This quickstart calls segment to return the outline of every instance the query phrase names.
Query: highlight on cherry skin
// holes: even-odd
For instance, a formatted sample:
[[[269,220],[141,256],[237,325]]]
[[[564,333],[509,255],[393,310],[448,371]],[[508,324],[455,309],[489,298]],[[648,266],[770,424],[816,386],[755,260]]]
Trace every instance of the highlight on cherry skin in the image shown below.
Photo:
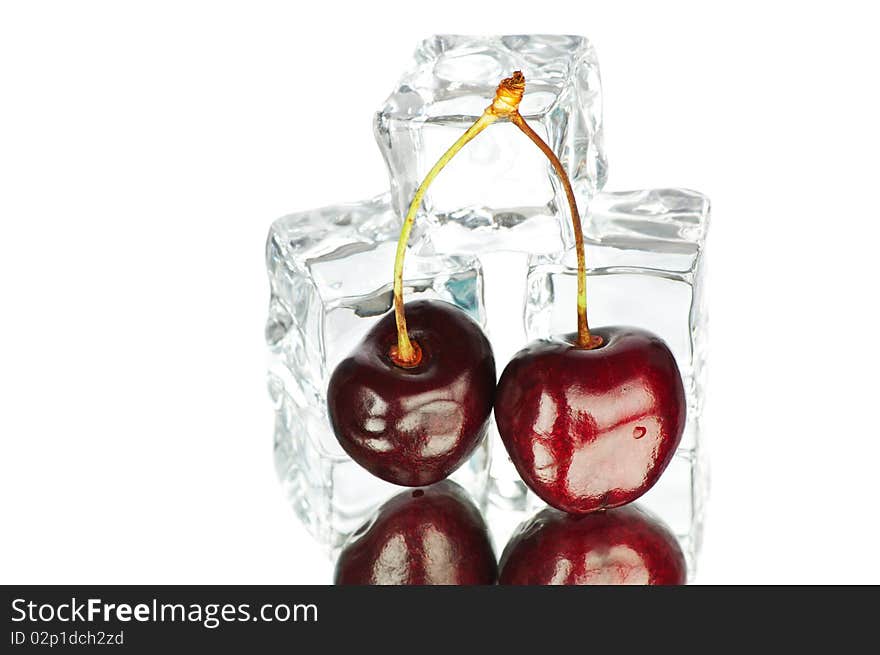
[[[334,582],[339,585],[491,585],[497,581],[497,564],[486,525],[480,513],[463,490],[449,480],[428,487],[405,491],[386,502],[368,522],[353,534],[341,551],[337,561]]]
[[[633,502],[653,486],[669,464],[681,440],[686,416],[686,403],[682,381],[675,359],[665,342],[646,330],[628,327],[607,327],[593,330],[594,347],[578,347],[575,334],[535,341],[514,356],[503,372],[496,392],[495,419],[503,442],[522,480],[543,500],[553,507],[574,514],[584,514]]]
[[[686,562],[676,538],[660,520],[635,505],[628,506],[582,516],[569,515],[553,508],[546,508],[520,526],[505,548],[500,563],[499,585],[685,585],[687,578]]]
[[[406,367],[394,362],[393,354],[398,337],[394,313],[387,314],[367,334],[359,345],[333,372],[328,388],[328,410],[332,426],[339,442],[352,459],[377,477],[403,486],[423,486],[442,480],[466,461],[485,435],[494,398],[496,371],[490,343],[477,323],[461,310],[447,302],[420,300],[405,304],[410,339],[418,346],[419,361]]]

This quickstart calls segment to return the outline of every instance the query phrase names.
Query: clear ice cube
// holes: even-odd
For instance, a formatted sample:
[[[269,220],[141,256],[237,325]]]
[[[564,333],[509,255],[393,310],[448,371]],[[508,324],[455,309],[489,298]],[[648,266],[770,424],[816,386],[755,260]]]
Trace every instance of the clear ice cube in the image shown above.
[[[267,242],[267,262],[271,291],[266,337],[270,352],[269,390],[276,409],[275,449],[276,465],[295,511],[318,539],[334,547],[378,504],[401,489],[374,477],[346,456],[332,433],[326,410],[326,387],[333,370],[380,317],[392,308],[392,267],[400,225],[386,195],[358,203],[328,207],[284,216],[273,223]],[[404,291],[407,299],[429,298],[445,300],[462,308],[481,324],[485,324],[480,261],[470,255],[422,255],[410,251],[406,260]],[[452,477],[479,501],[485,498],[488,466],[488,445],[486,441]]]
[[[389,170],[392,208],[404,216],[420,182],[439,157],[480,115],[491,102],[499,81],[519,69],[526,75],[527,87],[519,111],[561,159],[578,194],[587,198],[604,184],[607,170],[602,140],[601,88],[597,58],[588,39],[578,36],[540,35],[473,36],[441,35],[424,40],[415,52],[415,60],[374,118],[375,135]],[[463,149],[445,169],[426,194],[414,237],[429,231],[433,252],[485,252],[505,250],[533,253],[549,253],[561,250],[564,233],[558,220],[565,196],[546,159],[528,138],[507,122],[493,124]]]

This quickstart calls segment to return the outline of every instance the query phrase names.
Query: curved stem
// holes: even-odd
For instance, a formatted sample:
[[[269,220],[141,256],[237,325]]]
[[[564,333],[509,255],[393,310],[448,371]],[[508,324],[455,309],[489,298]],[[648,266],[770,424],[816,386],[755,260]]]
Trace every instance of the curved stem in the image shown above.
[[[394,269],[394,295],[395,313],[398,335],[397,349],[390,355],[399,366],[409,367],[417,365],[422,357],[413,345],[408,334],[403,305],[403,264],[409,238],[417,212],[425,193],[432,182],[451,159],[470,141],[498,118],[487,110],[441,157],[428,173],[416,192],[403,223],[396,253]]]
[[[560,161],[553,151],[527,123],[518,111],[509,116],[510,121],[529,137],[549,160],[563,186],[569,205],[574,235],[577,260],[577,343],[578,347],[589,349],[601,345],[602,339],[597,335],[591,335],[588,326],[586,306],[586,269],[582,226],[575,198],[568,175]]]
[[[441,157],[428,173],[420,185],[410,205],[403,223],[396,253],[394,268],[394,300],[398,342],[389,354],[392,360],[401,367],[410,368],[418,365],[422,357],[420,347],[410,339],[407,328],[403,300],[403,264],[410,233],[418,210],[427,189],[443,168],[465,145],[496,120],[516,114],[525,88],[525,80],[521,72],[517,71],[509,78],[502,80],[497,89],[492,103],[484,112]]]

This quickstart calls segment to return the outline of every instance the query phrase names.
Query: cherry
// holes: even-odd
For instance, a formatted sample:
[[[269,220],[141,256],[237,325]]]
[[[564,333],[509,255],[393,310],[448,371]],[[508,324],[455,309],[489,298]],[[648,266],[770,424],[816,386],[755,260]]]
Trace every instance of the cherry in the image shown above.
[[[565,191],[571,217],[577,261],[577,334],[534,342],[514,357],[500,377],[494,413],[501,437],[522,479],[546,502],[568,512],[585,513],[630,502],[648,490],[665,470],[681,438],[685,417],[685,399],[679,371],[668,347],[657,336],[635,328],[607,327],[591,334],[587,321],[586,274],[583,234],[576,201],[567,173],[557,156],[518,112],[518,100],[504,113],[507,119],[534,142],[550,162]],[[513,77],[525,88],[522,74]]]
[[[490,344],[477,323],[461,310],[446,302],[421,300],[406,304],[412,339],[418,344],[420,356],[418,363],[409,367],[400,366],[393,359],[397,337],[394,316],[388,313],[368,333],[354,352],[339,364],[332,375],[328,389],[328,409],[333,428],[341,446],[356,462],[378,477],[398,485],[423,486],[442,480],[465,461],[485,435],[494,397],[496,373]]]
[[[381,585],[493,585],[497,576],[497,564],[485,524],[479,512],[459,486],[446,481],[427,488],[404,492],[391,499],[380,508],[374,518],[359,529],[341,551],[336,565],[335,583],[342,585],[362,584]]]
[[[495,121],[515,115],[526,84],[520,72],[500,82],[493,102],[432,167],[418,188],[403,221],[393,271],[394,314],[385,316],[366,336],[352,354],[341,362],[331,377],[327,394],[330,420],[339,443],[353,459],[376,476],[393,483],[410,486],[426,485],[443,479],[463,463],[484,436],[492,406],[496,377],[490,344],[477,325],[462,312],[449,304],[425,301],[403,304],[403,267],[409,236],[424,194],[437,175],[462,147]]]
[[[655,585],[684,585],[687,577],[684,557],[676,539],[659,520],[635,505],[584,516],[571,516],[552,508],[546,508],[521,526],[506,546],[501,558],[499,583],[505,585],[600,585],[604,584]]]
[[[545,502],[567,512],[581,514],[626,504],[642,495],[654,485],[671,460],[680,441],[685,421],[685,395],[675,359],[663,340],[644,330],[627,327],[607,327],[592,331],[600,345],[589,349],[578,347],[575,336],[535,341],[512,358],[502,375],[497,392],[495,416],[501,438],[522,479]]]

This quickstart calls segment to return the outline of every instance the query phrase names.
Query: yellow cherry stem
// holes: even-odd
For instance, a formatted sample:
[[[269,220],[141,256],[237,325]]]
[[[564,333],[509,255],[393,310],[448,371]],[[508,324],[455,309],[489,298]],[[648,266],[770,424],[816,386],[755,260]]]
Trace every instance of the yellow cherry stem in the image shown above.
[[[575,198],[568,176],[562,164],[553,151],[527,123],[517,110],[509,116],[510,121],[529,137],[549,160],[563,186],[569,206],[574,235],[577,263],[577,347],[589,349],[594,348],[602,344],[602,337],[590,334],[587,318],[586,291],[586,269],[582,225]]]
[[[393,293],[397,331],[397,345],[392,347],[389,355],[396,364],[407,369],[416,366],[421,362],[422,355],[420,347],[409,335],[406,322],[403,297],[403,269],[406,250],[416,215],[426,192],[430,185],[452,158],[468,143],[487,127],[499,119],[506,118],[520,129],[542,152],[549,160],[564,189],[568,201],[574,233],[578,269],[577,276],[577,345],[582,348],[591,349],[603,344],[600,336],[590,334],[587,318],[586,305],[586,270],[582,226],[574,194],[567,173],[555,153],[527,123],[518,110],[525,88],[525,78],[518,70],[509,78],[504,79],[498,86],[492,103],[483,113],[441,157],[430,170],[416,191],[403,222],[394,264],[394,288]]]
[[[440,158],[427,174],[417,190],[403,222],[394,264],[394,288],[393,292],[398,341],[397,346],[392,348],[389,355],[397,365],[406,368],[417,366],[421,360],[421,350],[418,344],[411,340],[407,329],[403,298],[403,266],[407,246],[415,218],[427,189],[445,166],[464,146],[486,128],[500,118],[507,117],[515,114],[525,88],[525,79],[518,70],[509,78],[504,79],[499,85],[492,103],[483,113]]]

